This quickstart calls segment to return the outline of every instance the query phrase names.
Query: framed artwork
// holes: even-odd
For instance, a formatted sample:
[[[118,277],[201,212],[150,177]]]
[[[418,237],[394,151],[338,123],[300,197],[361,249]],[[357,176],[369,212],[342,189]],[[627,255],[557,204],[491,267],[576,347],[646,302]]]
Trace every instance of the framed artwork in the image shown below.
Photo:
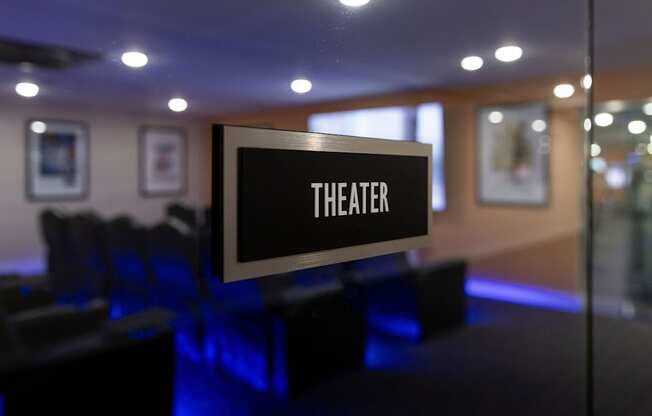
[[[49,201],[78,200],[85,199],[89,192],[89,156],[90,152],[89,133],[88,126],[84,122],[61,120],[31,119],[26,122],[26,148],[25,152],[26,182],[26,198],[31,201]]]
[[[184,130],[176,127],[144,126],[140,129],[139,139],[140,143],[140,167],[139,171],[140,177],[140,193],[145,197],[167,197],[183,195],[186,191],[187,175],[187,151],[186,134]]]
[[[549,175],[549,164],[550,142],[548,131],[549,124],[546,105],[538,104],[530,104],[486,107],[479,110],[477,117],[476,152],[476,183],[477,199],[480,204],[497,205],[516,205],[536,207],[544,207],[548,205],[550,192]]]

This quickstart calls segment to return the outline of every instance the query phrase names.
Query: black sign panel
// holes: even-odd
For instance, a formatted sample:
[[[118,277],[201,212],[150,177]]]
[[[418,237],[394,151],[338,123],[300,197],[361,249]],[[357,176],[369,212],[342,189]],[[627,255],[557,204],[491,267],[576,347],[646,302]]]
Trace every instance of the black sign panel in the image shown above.
[[[429,179],[429,161],[427,156],[413,156],[251,148],[239,148],[237,158],[238,196],[237,200],[238,222],[237,261],[247,262],[398,239],[428,235]]]
[[[431,146],[417,143],[222,125],[214,125],[212,153],[212,216],[211,259],[213,274],[226,283],[398,252],[428,246],[432,240],[431,229]]]

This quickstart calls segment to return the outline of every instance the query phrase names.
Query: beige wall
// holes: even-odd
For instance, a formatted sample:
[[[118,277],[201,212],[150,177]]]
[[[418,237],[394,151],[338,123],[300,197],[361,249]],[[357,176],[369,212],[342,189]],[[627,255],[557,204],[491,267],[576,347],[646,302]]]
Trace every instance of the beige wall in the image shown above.
[[[445,212],[434,214],[434,237],[431,248],[422,253],[424,261],[450,257],[464,257],[470,260],[472,275],[504,279],[572,292],[581,290],[582,152],[580,122],[583,117],[584,97],[580,91],[573,99],[561,101],[552,96],[553,86],[560,81],[577,80],[581,75],[575,74],[569,77],[544,79],[498,85],[416,91],[253,113],[216,116],[213,120],[235,124],[256,125],[286,129],[307,130],[307,117],[312,113],[379,106],[413,104],[430,101],[441,101],[445,108],[445,168],[448,206]],[[26,202],[24,194],[24,120],[29,117],[67,118],[88,121],[91,133],[91,194],[89,200],[57,205],[72,210],[92,208],[107,216],[127,211],[145,224],[160,220],[167,199],[142,199],[138,193],[138,170],[137,129],[144,123],[185,126],[189,134],[189,193],[184,199],[190,203],[208,203],[210,196],[210,145],[208,123],[200,121],[184,121],[175,114],[156,119],[133,115],[37,106],[32,102],[20,101],[21,105],[0,103],[0,208],[4,215],[0,216],[0,272],[6,271],[9,264],[40,257],[42,249],[36,226],[36,214],[48,204]],[[550,158],[551,201],[547,208],[481,207],[475,201],[475,111],[482,105],[542,101],[550,105],[550,127],[552,148]],[[652,82],[649,78],[649,68],[636,68],[631,70],[596,74],[594,84],[597,101],[652,97]]]
[[[71,109],[63,110],[57,107],[38,107],[34,104],[0,103],[0,213],[0,273],[21,269],[26,273],[39,268],[44,250],[38,230],[37,215],[44,208],[50,206],[73,211],[85,209],[92,209],[107,217],[127,212],[142,223],[150,224],[162,219],[164,207],[172,199],[166,198],[143,198],[139,195],[138,182],[138,128],[144,124],[168,125],[184,127],[188,134],[188,191],[183,200],[191,204],[206,203],[206,170],[204,154],[208,136],[207,123],[196,121],[185,121],[177,117],[149,118],[132,114],[109,114],[99,111],[92,112]],[[25,120],[35,117],[77,120],[83,120],[88,124],[90,132],[90,195],[88,199],[77,202],[55,203],[30,202],[26,200],[24,188],[25,178],[24,172]]]

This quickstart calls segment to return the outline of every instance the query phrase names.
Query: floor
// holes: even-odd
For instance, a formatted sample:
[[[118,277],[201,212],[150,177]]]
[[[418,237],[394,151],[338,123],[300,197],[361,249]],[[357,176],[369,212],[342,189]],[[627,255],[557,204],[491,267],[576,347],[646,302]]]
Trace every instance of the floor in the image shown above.
[[[585,328],[583,315],[476,299],[469,302],[467,327],[440,334],[427,342],[415,343],[377,334],[370,335],[365,369],[331,379],[295,399],[283,399],[256,392],[217,370],[180,360],[178,365],[176,415],[364,415],[482,415],[575,416],[585,414]],[[652,325],[596,317],[595,369],[596,379],[596,416],[626,415],[652,415],[652,370],[649,365],[652,348]]]
[[[295,399],[280,399],[256,392],[219,371],[183,361],[178,365],[176,416],[225,414],[232,415],[273,415],[280,414],[303,415],[433,415],[461,415],[490,414],[513,415],[579,415],[583,410],[584,327],[581,315],[549,311],[489,301],[473,300],[469,304],[468,327],[446,332],[426,342],[418,344],[376,334],[369,336],[365,369],[330,380]]]

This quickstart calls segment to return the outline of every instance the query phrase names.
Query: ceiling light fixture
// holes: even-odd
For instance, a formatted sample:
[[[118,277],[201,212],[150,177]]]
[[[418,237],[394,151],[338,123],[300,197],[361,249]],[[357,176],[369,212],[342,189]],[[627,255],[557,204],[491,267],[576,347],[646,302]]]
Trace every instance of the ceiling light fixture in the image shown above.
[[[495,58],[502,62],[506,62],[507,63],[516,61],[520,59],[523,54],[523,50],[519,47],[515,45],[509,45],[498,48],[495,52]]]
[[[587,74],[582,78],[581,83],[582,87],[587,90],[591,88],[592,86],[592,76],[589,74]]]
[[[595,124],[600,127],[607,127],[613,124],[614,120],[614,116],[610,113],[604,112],[597,114],[594,118]]]
[[[564,99],[569,98],[573,96],[575,92],[575,88],[570,84],[560,84],[556,86],[555,87],[553,91],[555,96],[561,99]]]
[[[312,82],[306,79],[296,79],[292,81],[290,86],[292,91],[298,94],[303,94],[307,93],[312,90]]]
[[[29,98],[35,97],[39,93],[40,89],[38,85],[34,83],[28,82],[21,82],[16,84],[15,89],[16,93],[24,97]]]
[[[493,124],[498,124],[502,122],[504,118],[504,117],[503,113],[499,111],[492,111],[488,116],[488,120]]]
[[[47,124],[42,121],[32,121],[30,125],[30,130],[35,133],[37,134],[41,134],[45,133],[47,129]]]
[[[339,0],[341,4],[342,4],[348,7],[361,7],[369,3],[371,1],[369,0]]]
[[[591,150],[590,148],[591,157],[596,157],[600,155],[602,150],[600,145],[596,143],[592,143],[594,144],[591,144]]]
[[[141,52],[135,51],[127,51],[122,54],[121,59],[122,63],[127,66],[133,68],[141,68],[147,65],[148,61],[147,55]]]
[[[463,58],[461,62],[461,66],[464,70],[469,71],[474,71],[478,70],[483,67],[484,62],[482,58],[478,56],[468,56],[464,58]]]
[[[642,110],[644,113],[645,114],[649,116],[652,116],[652,102],[650,102],[643,105]]]
[[[634,120],[628,123],[628,131],[632,134],[641,134],[645,132],[647,128],[647,124],[644,121],[640,120]]]
[[[188,107],[188,103],[185,99],[177,97],[169,100],[168,105],[168,107],[171,111],[176,112],[181,112],[185,111]]]
[[[539,119],[532,121],[531,127],[533,131],[540,133],[546,130],[547,126],[547,123],[543,120]]]

